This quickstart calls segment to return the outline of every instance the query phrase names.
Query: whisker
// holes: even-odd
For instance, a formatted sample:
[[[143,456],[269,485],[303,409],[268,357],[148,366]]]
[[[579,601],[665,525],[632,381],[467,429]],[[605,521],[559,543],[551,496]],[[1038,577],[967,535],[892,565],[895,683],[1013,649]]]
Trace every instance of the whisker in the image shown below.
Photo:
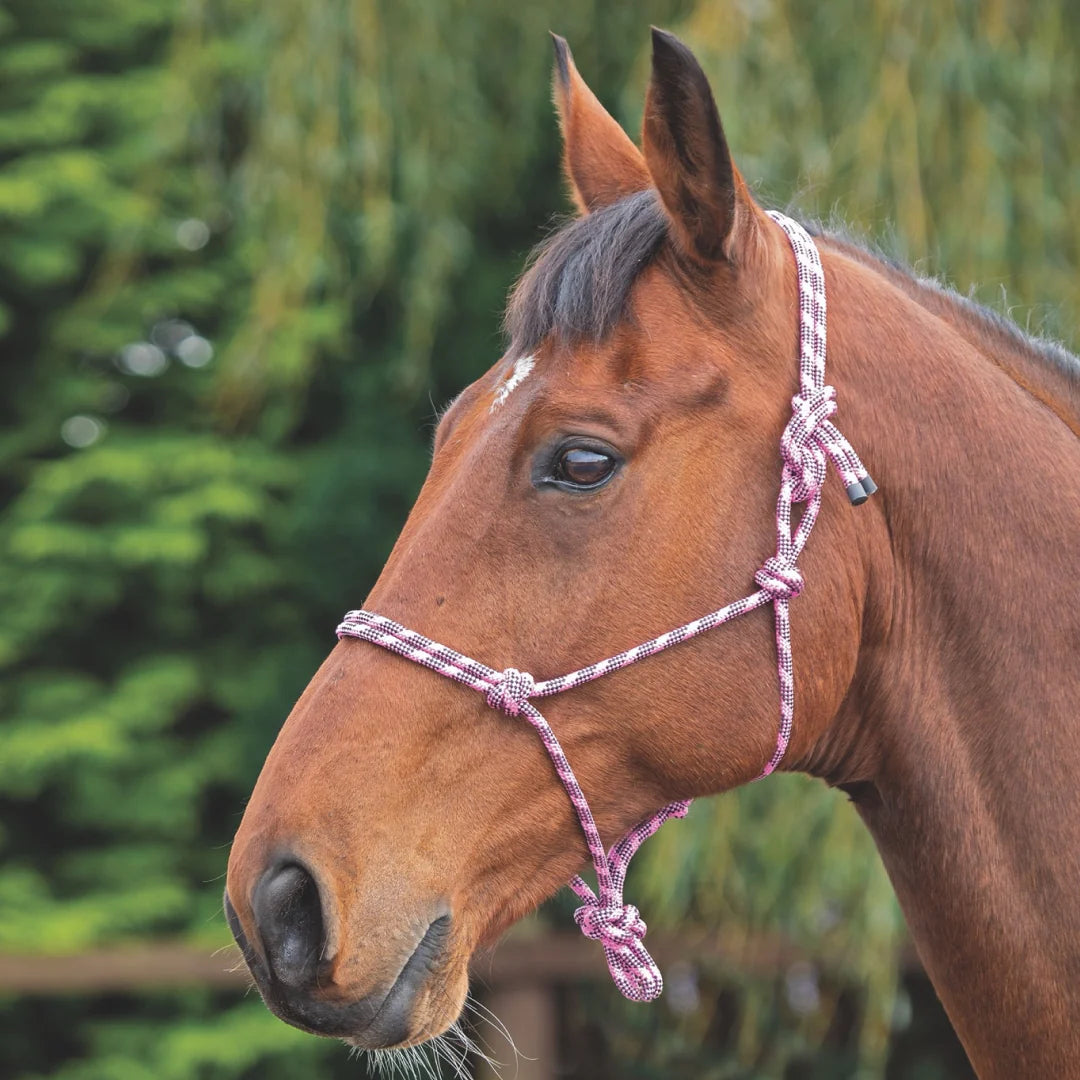
[[[487,1006],[479,999],[470,994],[465,1003],[465,1008],[473,1013],[477,1019],[489,1025],[504,1039],[509,1046],[516,1059],[522,1059],[528,1061],[537,1060],[521,1053],[516,1046],[515,1040],[504,1022]]]
[[[442,1033],[416,1046],[397,1049],[367,1049],[350,1046],[350,1060],[363,1055],[369,1076],[386,1080],[440,1080],[447,1077],[451,1080],[472,1080],[473,1072],[470,1061],[483,1062],[500,1078],[506,1066],[489,1052],[490,1047],[476,1029],[476,1023],[486,1024],[509,1045],[517,1064],[522,1060],[533,1060],[519,1051],[506,1025],[484,1004],[470,995],[465,1000],[464,1007],[472,1016],[466,1020],[464,1013]]]
[[[469,1034],[463,1023],[459,1023],[447,1033],[453,1035],[460,1045],[460,1049],[466,1060],[470,1057],[486,1064],[496,1076],[501,1076],[506,1064],[494,1056],[491,1045],[486,1041],[477,1041],[482,1038],[478,1032],[476,1038]]]
[[[502,1065],[485,1052],[470,1036],[459,1021],[449,1030],[460,1044],[460,1063],[456,1070],[456,1074],[463,1080],[469,1075],[466,1065],[470,1056],[475,1057],[484,1062],[498,1075]]]
[[[458,1061],[451,1051],[449,1043],[445,1036],[441,1035],[432,1040],[430,1044],[436,1064],[440,1059],[449,1063],[453,1072],[454,1080],[460,1080],[461,1073]]]

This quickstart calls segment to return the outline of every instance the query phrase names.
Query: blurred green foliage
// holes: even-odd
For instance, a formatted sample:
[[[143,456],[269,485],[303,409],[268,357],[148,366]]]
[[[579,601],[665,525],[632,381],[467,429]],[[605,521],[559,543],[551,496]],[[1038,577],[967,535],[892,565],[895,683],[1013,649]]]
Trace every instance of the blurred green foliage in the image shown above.
[[[649,21],[679,29],[705,62],[742,172],[770,202],[843,219],[996,304],[1003,290],[1034,328],[1063,334],[1079,314],[1080,152],[1075,140],[1080,12],[1071,4],[745,1],[583,0],[577,4],[397,0],[15,0],[0,7],[0,484],[0,951],[61,952],[170,934],[215,946],[228,940],[218,908],[227,844],[272,735],[330,642],[330,627],[373,581],[425,472],[433,408],[491,364],[499,349],[498,310],[524,255],[561,199],[546,29],[566,33],[589,83],[631,129],[640,119]],[[881,1076],[893,1025],[900,919],[868,839],[839,797],[805,780],[780,778],[702,805],[646,848],[635,887],[656,926],[692,921],[774,934],[835,960],[831,973],[743,971],[739,958],[693,976],[728,1003],[722,1038],[710,1003],[632,1010],[608,988],[576,998],[581,1021],[604,1033],[611,1076]],[[259,1003],[192,991],[138,1001],[67,999],[0,1003],[0,1075],[61,1080],[355,1075],[342,1050],[282,1026]],[[939,1066],[927,1061],[892,1076],[928,1080]],[[836,1050],[835,1028],[844,1015],[853,1034]]]

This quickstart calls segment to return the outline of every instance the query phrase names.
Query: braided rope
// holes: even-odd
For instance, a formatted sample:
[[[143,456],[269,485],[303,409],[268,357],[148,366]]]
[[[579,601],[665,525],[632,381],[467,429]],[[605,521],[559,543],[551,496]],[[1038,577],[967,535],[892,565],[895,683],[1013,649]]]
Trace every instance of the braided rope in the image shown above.
[[[606,851],[587,801],[555,734],[533,702],[571,689],[628,666],[772,602],[774,609],[780,706],[780,718],[776,746],[759,777],[770,775],[782,760],[791,738],[794,715],[794,683],[789,614],[790,601],[801,593],[804,583],[797,562],[818,516],[828,461],[833,463],[854,505],[862,502],[877,489],[851,446],[830,420],[836,409],[836,391],[824,383],[826,348],[826,302],[824,276],[816,246],[801,225],[774,211],[769,215],[786,232],[796,257],[800,315],[800,392],[792,398],[792,414],[781,437],[782,473],[776,512],[776,550],[753,575],[758,590],[700,618],[607,659],[544,682],[512,667],[500,672],[372,611],[351,610],[337,629],[338,637],[353,637],[375,644],[481,693],[489,707],[525,720],[536,730],[578,817],[597,879],[596,892],[578,875],[569,884],[582,902],[574,917],[584,935],[602,943],[612,979],[627,999],[651,1001],[662,992],[662,975],[644,945],[646,925],[636,907],[623,901],[626,872],[633,854],[668,818],[686,816],[690,800],[671,802],[631,830]],[[792,505],[805,504],[794,533],[792,529]]]

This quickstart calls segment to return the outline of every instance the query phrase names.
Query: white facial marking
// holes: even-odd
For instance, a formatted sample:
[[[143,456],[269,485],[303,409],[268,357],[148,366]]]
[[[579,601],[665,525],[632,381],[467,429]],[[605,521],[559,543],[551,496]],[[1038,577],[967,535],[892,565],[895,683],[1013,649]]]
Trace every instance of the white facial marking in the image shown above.
[[[510,375],[497,390],[489,411],[493,412],[506,401],[511,393],[529,376],[535,365],[535,357],[531,356],[518,358]]]

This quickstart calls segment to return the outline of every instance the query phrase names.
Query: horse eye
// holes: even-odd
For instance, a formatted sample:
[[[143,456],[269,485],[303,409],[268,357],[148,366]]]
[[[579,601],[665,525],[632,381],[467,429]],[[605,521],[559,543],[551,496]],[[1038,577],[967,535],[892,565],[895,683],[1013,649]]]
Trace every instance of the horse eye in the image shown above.
[[[613,456],[599,451],[578,447],[572,447],[563,451],[557,460],[554,473],[554,479],[568,486],[583,489],[595,488],[606,482],[614,473],[617,463]]]

